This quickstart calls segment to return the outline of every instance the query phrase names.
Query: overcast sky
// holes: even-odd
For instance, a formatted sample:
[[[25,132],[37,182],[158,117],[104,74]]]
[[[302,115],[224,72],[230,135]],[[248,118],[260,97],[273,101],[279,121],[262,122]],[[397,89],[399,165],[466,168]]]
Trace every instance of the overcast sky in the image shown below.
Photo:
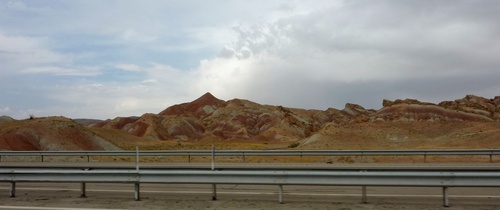
[[[490,98],[500,94],[500,1],[451,0],[435,1],[395,0],[391,1],[351,0],[347,1],[319,0],[304,1],[234,0],[140,0],[70,0],[1,0],[0,8],[0,115],[8,115],[20,120],[31,116],[58,116],[105,119],[120,116],[139,116],[145,113],[157,113],[171,105],[191,101],[208,92],[223,100],[238,98],[247,99],[258,103],[310,109],[344,108],[345,103],[356,103],[367,108],[380,109],[383,99],[397,99],[412,98],[435,103],[445,100],[454,100],[472,94]]]

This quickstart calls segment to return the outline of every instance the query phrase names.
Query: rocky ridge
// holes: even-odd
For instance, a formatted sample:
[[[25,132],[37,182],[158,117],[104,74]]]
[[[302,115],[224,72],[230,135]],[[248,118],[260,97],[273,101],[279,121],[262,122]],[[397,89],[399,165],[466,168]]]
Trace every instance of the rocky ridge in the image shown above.
[[[498,148],[500,135],[500,96],[490,99],[472,95],[453,101],[446,101],[436,104],[423,102],[413,99],[384,100],[380,110],[368,109],[356,104],[347,103],[343,109],[309,110],[261,104],[242,99],[220,100],[208,92],[194,101],[175,105],[167,108],[157,114],[147,113],[137,117],[119,117],[105,121],[59,117],[32,118],[24,120],[15,120],[6,116],[0,117],[0,150],[110,150],[134,147],[139,143],[144,146],[155,145],[147,148],[156,149],[160,146],[170,149],[176,146],[182,146],[181,142],[192,144],[207,142],[257,142],[260,146],[269,144],[269,148],[282,148],[287,145],[293,145],[305,149],[376,149],[411,148]],[[229,148],[238,149],[238,146]]]
[[[169,107],[157,114],[148,113],[138,117],[120,117],[90,125],[91,128],[109,128],[122,130],[136,136],[160,140],[174,139],[179,140],[202,140],[206,139],[221,140],[291,141],[296,141],[309,137],[323,129],[327,125],[331,124],[340,125],[351,125],[360,123],[403,122],[433,122],[466,121],[483,122],[500,121],[500,96],[490,99],[472,95],[453,101],[445,101],[438,104],[423,102],[413,99],[397,100],[393,101],[383,100],[383,108],[378,110],[368,109],[356,104],[347,103],[343,109],[330,108],[326,110],[308,110],[260,104],[242,99],[235,99],[227,101],[221,100],[209,93],[207,93],[197,99],[188,103],[179,104]]]

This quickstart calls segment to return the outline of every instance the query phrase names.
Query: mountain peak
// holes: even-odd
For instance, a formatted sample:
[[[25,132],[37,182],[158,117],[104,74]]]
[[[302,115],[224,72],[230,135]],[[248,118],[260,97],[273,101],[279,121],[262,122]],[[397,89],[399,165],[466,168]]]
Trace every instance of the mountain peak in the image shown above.
[[[198,109],[208,105],[209,106],[217,107],[221,106],[226,102],[224,101],[219,99],[214,96],[209,92],[208,92],[191,102],[176,105],[169,107],[163,111],[158,114],[163,115],[174,115],[185,114],[187,110],[187,112],[196,112]]]
[[[198,101],[217,101],[221,100],[219,99],[214,96],[209,92],[207,92],[192,102],[191,103]]]
[[[208,105],[219,105],[225,102],[225,101],[219,99],[214,96],[209,92],[207,92],[195,100],[189,103],[187,109],[191,111],[193,111],[201,107]]]

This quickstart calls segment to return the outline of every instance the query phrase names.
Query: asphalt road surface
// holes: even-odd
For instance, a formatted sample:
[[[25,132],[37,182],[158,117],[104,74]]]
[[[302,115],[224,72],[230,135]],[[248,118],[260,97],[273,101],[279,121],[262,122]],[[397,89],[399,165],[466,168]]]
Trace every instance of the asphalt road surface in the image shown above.
[[[230,185],[217,185],[217,200],[211,201],[211,185],[203,185],[141,184],[141,201],[134,201],[133,184],[87,184],[87,198],[80,198],[80,185],[76,183],[17,183],[16,198],[9,198],[9,185],[4,183],[0,185],[0,209],[140,209],[345,209],[443,209],[441,188],[415,187],[368,187],[368,204],[361,204],[361,187],[320,186],[284,186],[284,204],[278,204],[278,186]],[[450,188],[450,209],[500,209],[500,188]]]

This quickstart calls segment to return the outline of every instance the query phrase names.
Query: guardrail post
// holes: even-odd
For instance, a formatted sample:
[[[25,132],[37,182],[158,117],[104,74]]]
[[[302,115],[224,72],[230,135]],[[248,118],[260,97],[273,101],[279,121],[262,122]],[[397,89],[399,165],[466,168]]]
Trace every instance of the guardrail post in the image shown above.
[[[135,184],[134,182],[135,199],[136,201],[140,201],[140,184],[141,183],[137,182]],[[139,176],[139,150],[137,145],[136,147],[136,170]]]
[[[11,182],[10,185],[11,183],[10,188],[10,197],[15,197],[16,188],[15,190],[16,186],[16,182]]]
[[[44,157],[45,156],[41,155],[41,162],[44,162]]]
[[[362,203],[365,204],[367,203],[367,188],[366,186],[362,186]]]
[[[83,182],[81,184],[81,196],[79,197],[84,198],[88,197],[86,195],[86,184],[87,183]]]
[[[279,203],[281,204],[285,203],[283,201],[283,186],[281,185],[279,185]]]
[[[87,155],[87,161],[89,164],[90,160],[90,155]]]
[[[212,154],[211,169],[212,171],[215,170],[215,147],[216,146],[212,145]]]
[[[428,154],[424,153],[424,163],[427,163],[427,155]]]
[[[140,201],[140,186],[139,182],[135,183],[134,184],[134,189],[135,187],[134,192],[135,192],[134,195],[136,201]]]
[[[137,145],[136,147],[136,162],[135,160],[136,164],[136,171],[139,171],[139,150]]]
[[[215,147],[216,146],[212,145],[212,153],[211,170],[214,171],[215,169]],[[212,200],[217,200],[216,189],[216,184],[212,184]]]
[[[489,155],[490,163],[494,162],[493,161],[493,158],[492,160],[493,155],[491,154]],[[0,160],[1,162],[1,158]]]
[[[449,207],[448,191],[448,187],[443,187],[443,206],[445,207]]]
[[[217,200],[216,188],[216,184],[212,184],[212,200]]]
[[[188,155],[188,163],[191,163],[191,155]]]

